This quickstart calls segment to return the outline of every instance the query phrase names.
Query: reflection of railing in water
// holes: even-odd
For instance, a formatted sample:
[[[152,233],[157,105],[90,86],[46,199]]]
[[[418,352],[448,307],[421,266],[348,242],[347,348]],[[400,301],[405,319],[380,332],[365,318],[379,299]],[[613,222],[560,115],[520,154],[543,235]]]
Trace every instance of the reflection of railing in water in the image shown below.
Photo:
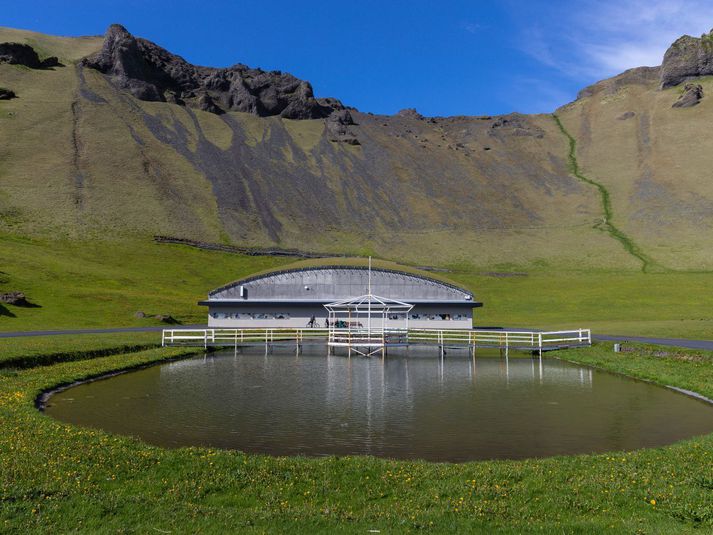
[[[437,346],[443,355],[446,349],[467,349],[474,353],[477,348],[489,348],[500,349],[506,356],[510,349],[540,352],[554,349],[591,345],[591,333],[589,329],[562,331],[492,330],[465,329],[461,330],[433,329],[344,329],[332,328],[259,328],[233,329],[227,328],[205,329],[164,329],[162,336],[162,346],[224,346],[235,347],[256,345],[275,346],[295,346],[298,352],[302,346],[312,344],[327,345],[331,351],[335,348],[343,347],[361,354],[373,354],[380,350],[384,355],[388,347],[422,346]]]

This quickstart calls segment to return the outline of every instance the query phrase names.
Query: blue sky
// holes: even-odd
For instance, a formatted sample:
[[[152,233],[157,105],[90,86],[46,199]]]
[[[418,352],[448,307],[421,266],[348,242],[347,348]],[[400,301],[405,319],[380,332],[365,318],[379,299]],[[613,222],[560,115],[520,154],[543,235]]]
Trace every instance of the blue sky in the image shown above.
[[[62,35],[100,35],[111,22],[122,23],[133,33],[153,41],[194,63],[222,67],[239,62],[255,67],[286,71],[311,82],[317,96],[333,96],[363,111],[391,114],[409,106],[426,115],[486,115],[512,112],[548,112],[573,99],[580,88],[634,66],[659,64],[666,47],[681,34],[699,35],[713,28],[713,0],[688,0],[549,0],[360,1],[356,2],[233,1],[193,2],[105,1],[25,0],[4,6],[0,25]]]

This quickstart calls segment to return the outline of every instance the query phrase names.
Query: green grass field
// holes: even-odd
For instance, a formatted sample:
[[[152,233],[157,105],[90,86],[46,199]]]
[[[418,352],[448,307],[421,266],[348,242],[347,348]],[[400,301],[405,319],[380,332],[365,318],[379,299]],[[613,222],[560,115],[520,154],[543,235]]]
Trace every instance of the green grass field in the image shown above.
[[[210,533],[370,533],[413,533],[704,533],[713,529],[713,435],[695,438],[662,448],[543,459],[452,464],[382,460],[368,457],[279,458],[202,448],[162,449],[128,438],[60,423],[36,411],[34,398],[46,388],[99,374],[179,356],[185,349],[150,350],[0,372],[0,531],[7,533],[107,532]],[[657,357],[645,348],[634,352],[613,354],[610,344],[559,353],[565,359],[691,389],[713,398],[713,354],[687,351]],[[107,344],[101,337],[94,337],[94,344]]]
[[[0,292],[16,290],[25,292],[36,308],[24,308],[7,305],[0,308],[0,331],[160,325],[156,319],[134,317],[138,310],[150,315],[169,314],[185,324],[206,323],[206,309],[196,305],[210,290],[233,280],[264,270],[288,266],[339,262],[354,263],[366,260],[335,259],[306,261],[294,263],[294,259],[239,255],[193,249],[185,246],[153,244],[150,240],[76,242],[18,238],[5,235],[0,237]],[[713,273],[683,272],[642,273],[638,271],[610,271],[584,268],[580,270],[560,270],[534,265],[516,265],[484,267],[460,262],[448,273],[432,273],[428,275],[446,278],[471,290],[486,306],[476,311],[476,325],[548,328],[591,328],[600,333],[700,338],[713,338]],[[391,263],[379,263],[391,267],[399,267]]]

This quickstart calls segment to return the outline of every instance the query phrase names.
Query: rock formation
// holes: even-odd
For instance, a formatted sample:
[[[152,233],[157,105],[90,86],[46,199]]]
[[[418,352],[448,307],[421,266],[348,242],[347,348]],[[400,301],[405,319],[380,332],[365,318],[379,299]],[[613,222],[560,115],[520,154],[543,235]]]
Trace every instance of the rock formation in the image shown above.
[[[422,115],[414,108],[408,108],[400,110],[395,116],[420,120],[424,119],[423,115]]]
[[[710,34],[705,34],[698,39],[687,35],[682,36],[673,43],[665,53],[661,68],[660,85],[662,90],[679,84],[692,78],[713,74],[713,29]]]
[[[695,106],[703,99],[703,87],[699,84],[687,83],[684,87],[683,93],[679,97],[672,107],[677,108],[686,108]]]
[[[30,306],[30,304],[27,300],[25,295],[23,292],[15,291],[0,294],[0,303],[10,304],[16,306]]]
[[[228,68],[214,68],[195,66],[149,41],[134,37],[121,25],[111,25],[107,31],[101,51],[83,60],[83,65],[105,73],[117,87],[127,90],[141,100],[170,102],[193,107],[214,113],[222,113],[230,110],[250,113],[260,116],[279,116],[290,119],[311,119],[328,117],[333,111],[344,107],[335,99],[315,100],[310,83],[299,79],[290,74],[277,71],[268,72],[238,64]]]
[[[612,95],[619,91],[620,89],[634,85],[646,86],[659,81],[661,69],[660,67],[638,67],[629,69],[620,74],[608,79],[597,82],[580,90],[577,95],[578,100],[593,96],[599,94],[603,96]]]
[[[15,98],[16,98],[16,94],[11,90],[4,88],[0,88],[0,100],[9,100]]]
[[[34,69],[48,68],[60,65],[57,57],[49,57],[42,61],[36,52],[30,45],[11,42],[0,43],[0,63],[22,65]]]
[[[533,124],[525,115],[515,113],[497,118],[492,124],[490,128],[490,134],[496,136],[502,135],[523,136],[532,136],[538,138],[544,137],[544,131],[539,127]]]
[[[353,145],[361,145],[355,134],[348,127],[355,124],[351,114],[348,109],[341,109],[333,112],[326,120],[326,128],[328,135],[330,141],[345,143]]]

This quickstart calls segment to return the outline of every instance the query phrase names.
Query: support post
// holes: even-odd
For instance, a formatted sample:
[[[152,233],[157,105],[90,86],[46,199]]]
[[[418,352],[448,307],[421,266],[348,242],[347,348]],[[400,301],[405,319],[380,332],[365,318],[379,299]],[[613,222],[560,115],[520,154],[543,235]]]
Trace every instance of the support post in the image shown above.
[[[540,360],[542,357],[542,343],[543,345],[542,338],[542,333],[538,333],[538,344],[539,354]]]

